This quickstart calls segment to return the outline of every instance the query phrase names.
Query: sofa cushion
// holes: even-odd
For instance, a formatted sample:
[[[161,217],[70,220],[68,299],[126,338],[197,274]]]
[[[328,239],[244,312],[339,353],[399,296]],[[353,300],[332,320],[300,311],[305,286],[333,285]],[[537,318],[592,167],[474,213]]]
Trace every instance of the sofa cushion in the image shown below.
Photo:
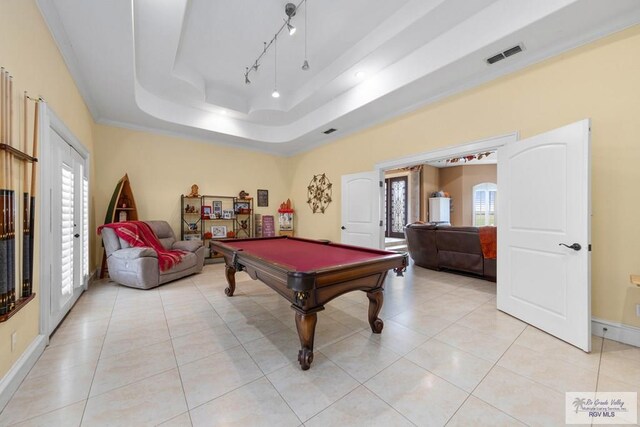
[[[410,224],[405,227],[405,235],[407,242],[407,246],[413,260],[416,265],[426,268],[437,269],[438,265],[436,239],[436,227],[429,224]]]
[[[170,275],[194,268],[196,266],[197,258],[195,253],[190,252],[183,256],[181,262],[175,265],[171,268],[167,270],[160,272],[160,276]]]
[[[150,227],[165,249],[172,250],[172,247],[176,241],[176,239],[172,229],[166,221],[153,220],[151,221],[145,221]]]
[[[153,249],[148,247],[137,247],[133,248],[131,247],[129,248],[123,249],[113,252],[110,256],[117,259],[128,260],[137,259],[143,257],[151,257],[158,258],[157,252]]]
[[[202,243],[199,241],[194,240],[192,241],[178,241],[174,243],[171,249],[174,250],[179,250],[191,252],[195,252],[199,249],[198,248],[202,247]]]
[[[482,255],[482,251],[477,228],[473,227],[450,227],[446,228],[438,228],[436,235],[436,242],[438,250],[475,254]]]

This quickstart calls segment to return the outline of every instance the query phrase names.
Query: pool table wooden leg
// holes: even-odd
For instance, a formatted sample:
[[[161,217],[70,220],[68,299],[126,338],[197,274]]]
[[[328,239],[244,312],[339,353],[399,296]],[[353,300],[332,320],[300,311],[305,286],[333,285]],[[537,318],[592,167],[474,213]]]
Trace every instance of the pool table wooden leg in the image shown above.
[[[383,322],[378,316],[383,304],[383,289],[377,289],[372,291],[367,292],[367,296],[369,300],[368,320],[373,333],[381,333],[384,326]]]
[[[226,265],[225,272],[226,277],[228,285],[228,286],[225,290],[225,294],[230,297],[233,296],[236,287],[235,278],[236,269],[232,266]]]
[[[296,311],[295,316],[295,321],[301,345],[301,350],[299,350],[298,359],[301,366],[302,370],[308,370],[313,360],[313,349],[315,330],[317,319],[317,312],[305,314]]]

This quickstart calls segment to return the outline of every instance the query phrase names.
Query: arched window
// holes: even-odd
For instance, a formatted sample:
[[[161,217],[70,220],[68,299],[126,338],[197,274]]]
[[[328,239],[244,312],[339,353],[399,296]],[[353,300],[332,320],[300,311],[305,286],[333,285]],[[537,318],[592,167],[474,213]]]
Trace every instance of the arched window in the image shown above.
[[[496,226],[496,203],[497,185],[494,183],[481,183],[473,187],[473,226]]]

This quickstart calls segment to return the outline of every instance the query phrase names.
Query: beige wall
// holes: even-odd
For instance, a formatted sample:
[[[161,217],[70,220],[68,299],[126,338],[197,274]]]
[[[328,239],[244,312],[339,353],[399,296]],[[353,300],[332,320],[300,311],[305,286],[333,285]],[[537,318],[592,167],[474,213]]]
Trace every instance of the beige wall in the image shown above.
[[[592,118],[592,192],[593,206],[592,229],[592,306],[595,317],[640,327],[640,320],[635,315],[633,307],[640,302],[640,289],[629,285],[629,274],[640,271],[640,229],[637,213],[640,209],[640,198],[628,196],[631,183],[640,182],[640,118],[640,25],[480,87],[446,99],[413,113],[323,146],[311,152],[296,156],[291,163],[293,177],[292,196],[298,207],[297,225],[299,233],[304,236],[340,240],[341,175],[372,170],[376,163],[434,149],[518,131],[523,139],[586,118]],[[308,206],[299,206],[306,202],[306,187],[313,174],[325,172],[334,184],[333,201],[325,214],[312,214]]]
[[[53,110],[89,151],[93,151],[92,129],[93,121],[36,6],[34,0],[2,0],[0,4],[0,57],[1,65],[11,72],[14,77],[14,93],[20,94],[25,90],[32,96],[42,96]],[[39,284],[36,279],[33,286],[37,297],[8,321],[0,324],[0,378],[4,376],[8,370],[38,334],[39,324]],[[11,352],[10,338],[13,331],[17,332],[17,347]],[[35,277],[38,277],[39,266],[37,262],[40,249],[36,247]],[[92,224],[96,223],[92,215]],[[93,155],[91,167],[93,171]],[[16,112],[18,107],[16,100]]]
[[[439,174],[439,168],[424,164],[422,171],[422,186],[421,209],[421,216],[420,220],[424,222],[428,222],[428,199],[433,192],[439,191],[440,187]]]
[[[96,125],[94,134],[96,158],[100,159],[96,166],[96,186],[94,194],[96,202],[96,216],[98,223],[103,224],[108,203],[118,180],[127,172],[137,205],[139,219],[163,219],[169,221],[178,237],[180,232],[180,195],[189,193],[192,184],[198,184],[200,194],[237,196],[242,189],[255,198],[257,189],[269,189],[269,207],[255,207],[255,213],[274,215],[277,224],[277,210],[280,204],[290,197],[289,188],[288,159],[261,153],[179,138],[100,125]],[[103,256],[99,242],[96,247],[98,257]],[[294,209],[300,208],[294,204]]]
[[[451,210],[450,221],[453,226],[459,226],[463,225],[463,218],[462,211],[464,188],[464,178],[462,166],[457,166],[455,167],[441,168],[439,174],[440,190],[449,193]]]

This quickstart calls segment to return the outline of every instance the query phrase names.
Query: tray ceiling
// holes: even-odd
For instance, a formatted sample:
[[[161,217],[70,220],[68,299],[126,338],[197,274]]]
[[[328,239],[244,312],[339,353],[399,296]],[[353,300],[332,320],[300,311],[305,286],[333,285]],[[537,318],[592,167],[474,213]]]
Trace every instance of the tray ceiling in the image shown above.
[[[272,47],[247,86],[244,81],[244,68],[250,66],[283,23],[285,1],[157,0],[37,0],[43,15],[85,100],[97,122],[178,135],[285,155],[301,152],[521,68],[626,27],[640,22],[640,3],[636,0],[548,0],[544,1],[482,0],[355,0],[307,0],[291,21],[299,30],[291,37],[284,31],[278,39],[278,100],[270,97],[274,86],[274,51]],[[524,51],[490,66],[485,59],[520,43]],[[305,29],[308,37],[308,58],[312,68],[303,71]],[[339,129],[329,136],[322,132],[329,128]]]

